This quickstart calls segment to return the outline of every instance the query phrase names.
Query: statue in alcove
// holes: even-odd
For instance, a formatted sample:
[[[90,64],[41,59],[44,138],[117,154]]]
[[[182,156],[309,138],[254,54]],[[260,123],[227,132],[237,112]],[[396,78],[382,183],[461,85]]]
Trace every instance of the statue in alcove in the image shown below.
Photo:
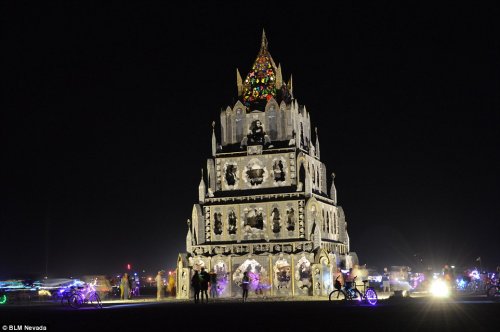
[[[267,148],[268,147],[272,147],[270,138],[265,132],[261,120],[255,120],[251,123],[249,131],[246,137],[244,137],[241,143],[241,147],[249,145],[262,145]]]
[[[263,228],[263,213],[261,207],[256,213],[256,228],[260,229],[261,231]]]
[[[215,212],[214,215],[214,234],[218,235],[222,234],[222,214],[219,212]]]
[[[228,215],[228,225],[229,225],[228,229],[228,233],[231,234],[236,234],[237,228],[237,220],[235,212],[232,210],[231,210]]]
[[[249,183],[252,186],[257,186],[263,183],[267,179],[268,175],[265,168],[260,160],[254,158],[248,162],[247,166],[243,169],[244,178],[245,182]]]
[[[246,212],[245,213],[245,226],[249,227],[247,231],[251,231],[250,228],[254,228],[262,230],[263,228],[264,219],[263,214],[262,208],[256,209],[258,208],[252,208]]]
[[[295,227],[295,221],[296,223],[294,211],[293,207],[291,207],[286,211],[287,215],[287,230],[290,231],[294,231]]]
[[[285,181],[285,175],[284,168],[283,164],[281,160],[275,160],[274,163],[273,167],[274,179],[276,182],[280,182]]]
[[[277,207],[275,207],[272,211],[272,229],[273,233],[279,233],[281,229],[280,220],[280,213]]]
[[[237,171],[237,165],[229,164],[228,166],[227,164],[225,175],[226,182],[228,186],[234,186],[237,180],[238,180]]]

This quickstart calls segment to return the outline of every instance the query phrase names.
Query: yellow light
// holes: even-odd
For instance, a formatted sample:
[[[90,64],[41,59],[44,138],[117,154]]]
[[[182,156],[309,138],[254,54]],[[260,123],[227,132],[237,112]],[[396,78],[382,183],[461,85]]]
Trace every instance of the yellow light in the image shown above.
[[[438,297],[448,297],[450,294],[450,290],[448,286],[444,281],[440,280],[434,280],[432,284],[431,283],[431,288],[430,290],[433,296]]]

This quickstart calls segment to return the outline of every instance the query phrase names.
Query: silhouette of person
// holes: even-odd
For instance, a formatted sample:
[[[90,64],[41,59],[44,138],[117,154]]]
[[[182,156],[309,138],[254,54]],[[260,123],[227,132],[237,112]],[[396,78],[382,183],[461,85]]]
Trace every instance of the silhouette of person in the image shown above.
[[[242,288],[242,294],[243,302],[247,302],[246,301],[248,297],[249,283],[250,285],[250,279],[248,275],[248,272],[245,271],[243,275],[241,286]]]
[[[196,269],[191,279],[191,285],[194,291],[194,303],[199,303],[200,293],[201,285],[201,281],[199,273]]]
[[[211,298],[215,298],[218,297],[217,280],[217,275],[215,272],[213,268],[212,268],[209,273],[210,281],[210,296]]]
[[[206,303],[208,303],[208,286],[210,281],[210,277],[208,273],[206,272],[204,267],[201,268],[200,277],[200,282],[201,288],[200,286],[201,294],[201,301],[203,304],[203,298],[207,299],[206,300]]]

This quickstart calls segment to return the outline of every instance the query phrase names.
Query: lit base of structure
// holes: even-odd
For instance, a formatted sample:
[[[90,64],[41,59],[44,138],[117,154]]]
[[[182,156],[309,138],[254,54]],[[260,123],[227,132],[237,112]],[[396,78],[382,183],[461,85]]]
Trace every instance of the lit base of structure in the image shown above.
[[[185,254],[179,255],[177,270],[177,298],[184,299],[192,297],[190,282],[193,270],[200,270],[203,266],[208,272],[212,269],[217,275],[217,290],[218,296],[224,298],[241,297],[242,293],[241,282],[244,271],[248,272],[250,279],[250,286],[249,293],[258,295],[271,296],[327,296],[333,289],[332,277],[339,267],[349,268],[358,261],[354,252],[349,255],[334,254],[321,249],[314,252],[303,252],[290,253],[282,252],[238,255],[234,254],[229,255],[219,254],[211,256],[189,256]],[[286,245],[272,244],[286,250]]]

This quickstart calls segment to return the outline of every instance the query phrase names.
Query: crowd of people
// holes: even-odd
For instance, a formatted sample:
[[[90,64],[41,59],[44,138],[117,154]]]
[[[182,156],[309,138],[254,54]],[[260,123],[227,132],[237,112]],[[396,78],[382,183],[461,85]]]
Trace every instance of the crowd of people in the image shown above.
[[[160,269],[154,279],[149,277],[149,288],[145,279],[141,282],[137,274],[132,275],[128,273],[124,273],[122,276],[112,280],[112,283],[119,288],[119,296],[121,300],[127,300],[141,296],[141,288],[149,293],[153,286],[153,280],[156,291],[156,300],[163,300],[168,295],[175,296],[176,292],[176,287],[175,274],[171,272],[169,273],[168,277],[165,277],[165,271],[161,270]]]
[[[209,299],[208,294],[208,290],[210,286],[210,297],[214,298],[218,297],[217,279],[217,275],[212,268],[208,274],[203,266],[199,273],[196,269],[191,279],[191,285],[193,289],[194,293],[194,303],[208,303]]]

